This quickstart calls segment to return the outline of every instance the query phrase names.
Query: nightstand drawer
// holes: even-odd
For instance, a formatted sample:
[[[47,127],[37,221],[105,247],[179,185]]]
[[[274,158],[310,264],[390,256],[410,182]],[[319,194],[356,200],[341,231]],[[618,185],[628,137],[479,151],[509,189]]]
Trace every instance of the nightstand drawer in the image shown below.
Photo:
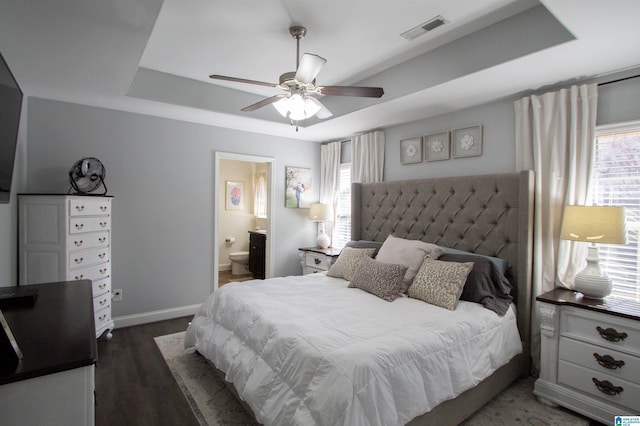
[[[588,368],[596,372],[600,372],[640,385],[640,358],[625,354],[614,350],[564,337],[561,336],[559,346],[559,359]]]
[[[626,318],[589,311],[582,309],[568,307],[562,310],[560,330],[561,328],[563,336],[571,337],[577,339],[591,342],[600,346],[633,353],[636,357],[640,355],[640,323]]]
[[[314,268],[320,269],[325,271],[329,269],[331,265],[331,257],[316,253],[311,252],[307,252],[305,256],[305,265]]]
[[[558,382],[594,396],[601,400],[624,407],[630,410],[636,415],[640,410],[640,386],[623,379],[598,372],[563,361],[560,361],[558,367]]]

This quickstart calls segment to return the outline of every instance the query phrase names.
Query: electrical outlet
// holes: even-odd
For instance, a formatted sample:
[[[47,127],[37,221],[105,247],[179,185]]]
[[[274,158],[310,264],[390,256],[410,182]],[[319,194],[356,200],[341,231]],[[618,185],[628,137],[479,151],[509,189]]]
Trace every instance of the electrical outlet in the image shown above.
[[[122,301],[123,294],[123,290],[121,289],[115,289],[114,288],[112,297],[113,301]]]

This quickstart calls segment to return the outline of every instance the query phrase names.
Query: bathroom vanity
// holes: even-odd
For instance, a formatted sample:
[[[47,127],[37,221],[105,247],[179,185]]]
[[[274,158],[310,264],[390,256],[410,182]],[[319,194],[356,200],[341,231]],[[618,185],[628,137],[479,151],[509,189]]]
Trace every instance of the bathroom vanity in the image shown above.
[[[265,231],[249,231],[250,236],[249,257],[249,269],[252,273],[254,278],[259,279],[264,279],[265,277],[266,240],[267,236]]]

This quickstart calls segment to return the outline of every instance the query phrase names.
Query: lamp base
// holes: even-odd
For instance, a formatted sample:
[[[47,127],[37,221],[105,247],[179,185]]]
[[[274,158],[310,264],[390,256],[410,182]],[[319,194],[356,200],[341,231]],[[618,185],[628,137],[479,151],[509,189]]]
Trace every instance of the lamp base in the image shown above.
[[[595,299],[602,299],[610,294],[612,289],[612,281],[606,274],[602,273],[599,264],[598,248],[594,243],[588,247],[587,262],[587,266],[575,276],[574,285],[574,290],[582,293],[585,297]]]
[[[316,240],[316,245],[321,248],[325,249],[329,247],[331,242],[330,238],[325,232],[324,222],[320,222],[319,224],[319,228],[318,233]]]

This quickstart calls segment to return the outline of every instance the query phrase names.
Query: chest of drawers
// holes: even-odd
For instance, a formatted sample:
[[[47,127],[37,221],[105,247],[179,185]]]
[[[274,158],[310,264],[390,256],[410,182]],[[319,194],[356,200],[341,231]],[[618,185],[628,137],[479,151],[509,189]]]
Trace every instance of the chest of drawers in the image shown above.
[[[302,268],[302,272],[305,276],[307,274],[328,271],[339,255],[340,251],[339,249],[331,248],[308,247],[306,248],[299,248],[300,254],[300,260]]]
[[[18,198],[19,214],[19,281],[21,285],[43,283],[55,281],[90,280],[92,285],[95,329],[98,337],[104,334],[106,338],[110,338],[114,325],[111,315],[111,235],[112,197],[56,195],[34,195],[20,194]]]
[[[609,297],[603,301],[585,299],[580,294],[567,290],[557,289],[537,297],[541,322],[541,366],[540,377],[536,382],[534,392],[540,399],[561,405],[607,424],[613,422],[614,416],[623,415],[637,415],[640,411],[640,304],[633,301]]]

